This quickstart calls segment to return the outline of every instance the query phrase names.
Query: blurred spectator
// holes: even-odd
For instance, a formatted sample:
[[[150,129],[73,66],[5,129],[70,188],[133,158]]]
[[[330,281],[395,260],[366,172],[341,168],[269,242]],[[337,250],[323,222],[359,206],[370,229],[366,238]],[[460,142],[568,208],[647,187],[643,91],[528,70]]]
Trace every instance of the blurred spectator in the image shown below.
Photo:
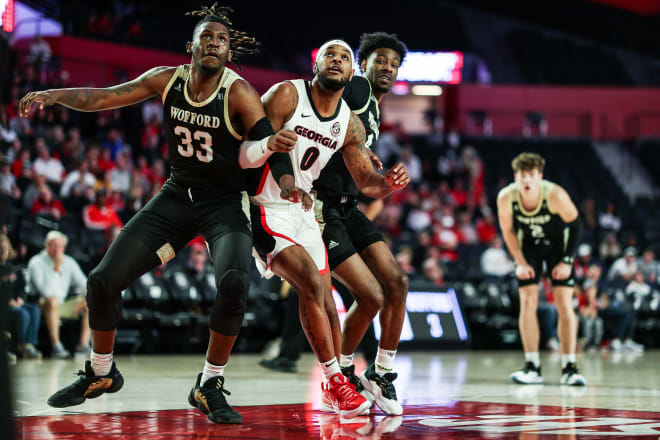
[[[96,183],[96,179],[93,174],[89,170],[89,162],[86,160],[82,160],[78,166],[65,177],[60,190],[60,195],[64,200],[71,195],[72,191],[79,195],[83,191],[85,187],[93,187]]]
[[[131,173],[129,163],[130,158],[129,153],[125,150],[117,156],[115,167],[111,170],[109,175],[111,183],[111,187],[113,191],[118,191],[124,194],[128,193],[131,181]]]
[[[625,289],[625,293],[629,299],[633,304],[637,303],[638,304],[642,301],[650,296],[652,290],[650,285],[645,281],[643,272],[639,269],[634,275],[632,280],[628,284]]]
[[[33,169],[35,174],[40,175],[44,175],[48,181],[58,184],[61,182],[65,169],[59,160],[50,156],[50,153],[45,141],[42,137],[35,140],[35,146],[38,156],[34,162]]]
[[[408,214],[406,221],[406,225],[411,231],[418,232],[427,229],[431,224],[431,216],[423,207],[422,201],[419,198],[416,193],[411,193],[410,196],[412,207]]]
[[[399,157],[402,149],[394,133],[390,131],[381,131],[380,136],[377,141],[374,150],[378,157],[386,167],[391,165],[394,161],[394,158]]]
[[[479,202],[484,191],[484,168],[483,163],[476,150],[474,147],[468,145],[464,148],[461,156],[463,167],[467,172],[469,180],[469,186],[468,188],[471,192],[470,202],[475,204]]]
[[[497,232],[497,228],[495,222],[495,217],[489,209],[481,219],[477,221],[476,228],[477,233],[479,241],[483,244],[491,243],[496,236]]]
[[[144,124],[156,124],[161,125],[163,121],[163,104],[158,97],[152,99],[145,102],[142,107],[142,116]]]
[[[41,314],[38,305],[24,301],[25,291],[24,286],[18,282],[17,275],[18,269],[9,262],[14,253],[7,235],[0,235],[0,300],[9,302],[9,327],[15,336],[18,352],[24,359],[39,359],[43,356],[40,351],[36,349]]]
[[[598,221],[601,228],[606,231],[619,232],[621,228],[622,224],[620,217],[616,213],[616,208],[613,202],[608,202],[605,211],[600,213]]]
[[[163,159],[155,159],[150,168],[150,173],[148,177],[149,181],[152,186],[156,185],[158,190],[164,184],[168,177],[165,174],[165,167]]]
[[[61,219],[66,211],[61,201],[53,197],[52,192],[48,186],[44,184],[39,188],[37,196],[33,203],[31,210],[31,215],[49,216],[57,220]]]
[[[462,179],[457,179],[453,188],[451,188],[450,193],[454,202],[454,205],[458,207],[465,207],[468,203],[468,193],[465,187]]]
[[[74,319],[81,317],[81,328],[79,342],[75,352],[89,354],[90,350],[89,346],[90,334],[88,319],[88,310],[84,296],[78,295],[67,298],[73,287],[84,295],[86,291],[86,278],[76,261],[65,253],[67,242],[67,237],[59,231],[50,231],[46,237],[44,250],[30,259],[27,270],[27,285],[31,292],[39,297],[39,301],[47,325],[53,349],[52,356],[56,358],[69,358],[71,353],[61,344],[59,330],[61,318]]]
[[[659,263],[655,259],[655,254],[653,250],[649,248],[644,251],[641,259],[637,261],[638,269],[642,272],[644,281],[648,283],[653,284],[657,282],[658,278],[658,273],[660,270]]]
[[[623,257],[618,258],[612,265],[608,274],[608,280],[613,281],[619,281],[626,282],[631,280],[637,271],[636,250],[631,247],[625,249]]]
[[[433,285],[437,287],[445,287],[444,275],[444,271],[438,263],[437,259],[433,258],[428,258],[423,262],[422,269],[422,276],[420,279],[416,279],[415,282],[419,280]]]
[[[609,266],[617,258],[621,255],[621,247],[617,240],[615,233],[609,231],[605,236],[600,246],[599,255],[604,265]]]
[[[0,163],[0,194],[5,194],[15,199],[19,199],[22,193],[16,183],[16,180],[14,176],[11,171],[11,166],[12,164],[9,158],[5,156]]]
[[[513,261],[509,257],[507,252],[503,247],[503,242],[501,237],[497,234],[492,241],[490,246],[482,253],[480,263],[482,272],[486,277],[496,279],[501,279],[507,276],[513,272],[515,268]]]
[[[460,244],[467,245],[478,244],[478,237],[476,229],[471,221],[471,213],[467,210],[464,209],[459,212],[457,216],[457,220],[456,233]]]
[[[590,244],[595,244],[597,229],[598,231],[598,218],[596,213],[595,202],[593,198],[589,197],[582,202],[581,216],[583,223],[583,229],[582,240]]]
[[[41,35],[37,35],[29,47],[29,53],[27,59],[28,62],[33,63],[37,66],[44,66],[47,64],[51,57],[52,52],[49,44]],[[36,68],[39,70],[39,67]]]
[[[111,150],[106,148],[101,151],[99,158],[98,159],[98,175],[104,175],[108,171],[112,170],[115,166],[115,163],[113,159]]]
[[[582,290],[579,297],[579,313],[582,335],[582,339],[580,344],[583,351],[598,348],[602,339],[604,331],[603,319],[599,316],[598,297],[598,288],[595,280],[591,279],[586,279],[582,286]]]
[[[103,143],[102,141],[102,146],[105,150],[109,150],[111,159],[115,160],[117,156],[120,152],[124,150],[125,145],[122,139],[121,132],[116,128],[111,128],[108,133],[107,138]]]
[[[588,271],[593,265],[598,265],[600,268],[600,263],[593,257],[592,252],[592,247],[587,243],[583,243],[578,246],[576,253],[576,257],[574,261],[575,273],[575,277],[578,284],[582,282],[586,276]]]
[[[96,196],[94,202],[85,207],[83,211],[83,220],[86,227],[90,229],[109,231],[114,226],[121,228],[123,224],[116,211],[112,208],[107,206],[107,194],[105,190],[101,190],[96,192]]]
[[[454,218],[448,215],[445,215],[438,224],[433,225],[432,245],[440,247],[442,260],[454,262],[458,260],[458,255],[456,249],[458,245],[458,237],[454,229]]]
[[[2,144],[12,144],[18,139],[18,135],[14,129],[10,126],[9,119],[4,106],[0,106],[0,147],[4,147]]]
[[[408,276],[412,276],[416,273],[415,269],[412,265],[413,253],[412,249],[408,246],[401,246],[395,256],[396,260]]]
[[[406,166],[408,174],[413,184],[419,184],[422,179],[422,166],[419,157],[415,154],[411,146],[407,146],[401,150],[399,157],[399,161],[403,163]]]

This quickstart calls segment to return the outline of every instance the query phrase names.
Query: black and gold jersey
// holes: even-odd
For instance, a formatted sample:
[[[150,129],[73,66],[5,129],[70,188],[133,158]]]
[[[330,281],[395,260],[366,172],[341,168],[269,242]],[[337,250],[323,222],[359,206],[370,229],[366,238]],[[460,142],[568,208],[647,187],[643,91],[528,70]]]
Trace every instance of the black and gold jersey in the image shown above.
[[[240,76],[226,66],[215,91],[204,102],[195,102],[188,96],[188,84],[192,70],[189,65],[183,65],[178,67],[167,85],[163,95],[164,129],[168,144],[171,167],[171,179],[182,186],[200,188],[208,191],[225,194],[237,193],[246,189],[245,172],[238,165],[238,155],[242,138],[233,128],[228,115],[228,94],[231,86]]]
[[[548,199],[551,191],[555,184],[546,180],[541,180],[541,200],[535,210],[528,211],[523,207],[518,186],[515,182],[509,185],[504,191],[508,191],[512,212],[514,228],[521,248],[532,245],[553,246],[564,242],[567,238],[568,230],[565,223],[557,212],[551,210]]]

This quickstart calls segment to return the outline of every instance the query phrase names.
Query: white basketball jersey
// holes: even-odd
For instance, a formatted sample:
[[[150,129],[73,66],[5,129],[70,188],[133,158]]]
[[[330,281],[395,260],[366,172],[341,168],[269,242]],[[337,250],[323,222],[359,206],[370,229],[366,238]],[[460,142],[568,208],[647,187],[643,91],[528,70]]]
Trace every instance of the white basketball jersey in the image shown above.
[[[298,136],[297,142],[293,150],[289,152],[293,168],[296,186],[308,192],[312,190],[312,185],[331,158],[343,145],[349,122],[351,111],[342,97],[339,102],[335,115],[323,118],[318,112],[312,101],[310,84],[306,80],[300,79],[290,81],[296,87],[298,94],[298,104],[292,117],[286,122],[282,128],[294,131]],[[260,205],[287,204],[292,203],[280,197],[280,189],[267,165],[262,176],[255,196],[251,197],[254,203]]]

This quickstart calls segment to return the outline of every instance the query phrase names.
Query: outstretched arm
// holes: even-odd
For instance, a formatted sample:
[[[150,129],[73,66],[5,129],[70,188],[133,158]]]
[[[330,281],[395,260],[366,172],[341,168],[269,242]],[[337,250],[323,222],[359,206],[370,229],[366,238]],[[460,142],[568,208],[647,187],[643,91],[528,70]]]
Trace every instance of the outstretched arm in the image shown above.
[[[28,117],[33,104],[40,103],[40,109],[56,104],[60,104],[75,110],[88,112],[112,109],[138,103],[153,96],[162,94],[176,67],[156,67],[144,73],[134,80],[118,85],[106,88],[81,88],[53,89],[28,93],[21,100],[19,106],[21,117]]]
[[[371,159],[365,147],[365,129],[359,117],[353,113],[351,113],[348,130],[346,136],[344,145],[341,150],[346,165],[356,184],[362,193],[373,198],[382,198],[388,195],[392,192],[404,188],[410,181],[407,171],[404,165],[399,163],[386,172],[384,177],[375,170]]]

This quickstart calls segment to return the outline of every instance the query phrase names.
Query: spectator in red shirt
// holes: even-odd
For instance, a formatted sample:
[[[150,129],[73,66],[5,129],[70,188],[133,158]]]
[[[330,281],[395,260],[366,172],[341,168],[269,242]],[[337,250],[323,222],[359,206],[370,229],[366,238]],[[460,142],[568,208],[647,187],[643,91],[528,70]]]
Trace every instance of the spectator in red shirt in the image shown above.
[[[482,244],[487,244],[491,243],[495,236],[497,232],[494,216],[489,212],[484,215],[484,217],[477,221],[476,227],[477,233],[479,240]]]
[[[32,215],[47,215],[51,216],[57,220],[59,220],[66,211],[61,201],[54,198],[50,189],[47,185],[44,184],[39,187],[37,196],[32,205],[31,212]]]
[[[92,229],[109,231],[113,226],[122,227],[123,223],[115,210],[106,206],[107,196],[105,190],[97,191],[96,197],[94,202],[86,206],[83,211],[83,220],[87,228]]]

